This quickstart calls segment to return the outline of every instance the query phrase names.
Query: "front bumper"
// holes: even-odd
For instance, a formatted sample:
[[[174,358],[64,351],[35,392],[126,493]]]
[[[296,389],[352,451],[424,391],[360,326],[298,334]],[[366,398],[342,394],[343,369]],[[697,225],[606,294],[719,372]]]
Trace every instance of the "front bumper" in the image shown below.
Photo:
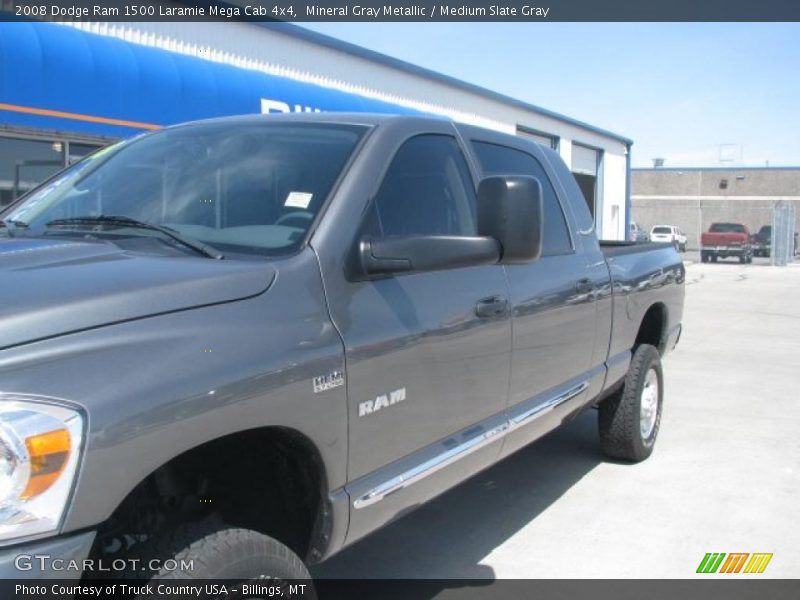
[[[55,537],[0,549],[0,579],[47,579],[76,580],[82,578],[83,572],[80,566],[89,555],[95,536],[95,531]]]

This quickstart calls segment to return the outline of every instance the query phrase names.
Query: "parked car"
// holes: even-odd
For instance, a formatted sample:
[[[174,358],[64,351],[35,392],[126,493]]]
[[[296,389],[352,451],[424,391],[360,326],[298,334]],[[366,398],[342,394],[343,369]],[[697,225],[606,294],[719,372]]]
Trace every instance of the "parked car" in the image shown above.
[[[15,555],[50,556],[92,569],[84,559],[140,559],[126,576],[144,578],[296,579],[309,577],[305,564],[319,562],[591,408],[598,407],[600,447],[611,458],[637,462],[650,456],[659,433],[664,393],[662,358],[677,344],[681,330],[686,269],[668,245],[597,241],[583,193],[557,152],[518,137],[437,119],[324,113],[233,117],[171,127],[115,145],[65,170],[1,214],[0,265],[5,293],[0,322],[0,501],[0,577],[16,578]]]
[[[718,258],[737,257],[741,263],[751,263],[753,255],[749,229],[744,225],[739,223],[714,223],[710,227],[708,232],[704,232],[701,237],[701,262],[716,262]]]
[[[670,225],[657,225],[651,228],[650,235],[650,240],[654,242],[669,243],[673,244],[679,252],[686,252],[687,237],[678,226]]]
[[[650,237],[648,233],[643,229],[635,222],[631,222],[630,227],[628,239],[631,241],[650,241]]]
[[[751,236],[751,244],[754,257],[755,256],[770,257],[771,252],[772,229],[771,225],[764,225],[759,230],[759,231]]]

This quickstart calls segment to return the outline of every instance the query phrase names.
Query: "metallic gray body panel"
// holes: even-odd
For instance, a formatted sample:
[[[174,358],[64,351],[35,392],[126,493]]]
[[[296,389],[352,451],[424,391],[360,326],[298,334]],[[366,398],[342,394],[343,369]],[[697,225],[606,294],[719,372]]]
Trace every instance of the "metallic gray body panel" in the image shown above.
[[[110,243],[52,239],[0,238],[0,271],[9,283],[0,297],[0,349],[53,336],[158,314],[231,301],[260,294],[268,288],[275,275],[274,268],[262,261],[217,261],[188,256],[170,257],[126,252]]]
[[[80,570],[66,568],[70,561],[75,561],[79,564],[88,557],[95,535],[94,530],[71,535],[67,535],[23,544],[0,549],[0,579],[38,580],[43,579],[76,580],[83,576]],[[46,557],[43,570],[42,565],[36,557]],[[51,559],[62,561],[53,565]]]
[[[311,244],[319,255],[332,320],[344,341],[348,377],[350,458],[348,475],[351,481],[374,475],[377,480],[396,469],[398,458],[412,455],[504,410],[510,365],[510,315],[479,319],[474,306],[482,298],[494,296],[508,297],[505,272],[501,266],[473,267],[428,273],[417,273],[366,281],[352,280],[347,270],[363,215],[397,149],[409,138],[420,133],[436,133],[458,137],[453,125],[446,121],[404,119],[378,125],[339,189]],[[352,515],[348,542],[394,517],[393,501],[377,511],[362,511]],[[359,417],[358,404],[402,388],[406,389],[406,400],[376,414]],[[416,486],[406,501],[418,503],[455,483],[455,473],[448,470],[437,483]],[[499,449],[479,452],[469,459],[490,464]]]
[[[315,395],[311,378],[344,368],[341,342],[328,317],[316,257],[310,249],[276,264],[280,274],[267,293],[248,299],[137,320],[29,344],[0,353],[0,387],[6,392],[24,392],[61,398],[83,405],[89,417],[86,447],[73,500],[62,530],[69,531],[101,523],[139,482],[170,459],[205,442],[243,430],[272,426],[292,428],[313,441],[326,467],[328,490],[340,489],[346,481],[347,441],[346,391],[343,385]]]

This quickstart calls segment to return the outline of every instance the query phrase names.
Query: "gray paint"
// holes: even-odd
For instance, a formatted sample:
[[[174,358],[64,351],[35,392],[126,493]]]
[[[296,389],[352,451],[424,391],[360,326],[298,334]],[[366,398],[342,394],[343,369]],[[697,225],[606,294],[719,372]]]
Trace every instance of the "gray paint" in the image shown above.
[[[0,549],[0,579],[30,580],[57,579],[63,582],[80,579],[82,575],[81,571],[66,568],[70,561],[75,561],[79,564],[88,557],[95,536],[94,532],[90,531],[41,541],[35,541],[11,548]],[[40,569],[39,557],[44,557],[45,563],[45,569]],[[54,565],[52,559],[63,561]],[[31,582],[26,585],[35,585]]]
[[[294,256],[263,262],[188,258],[186,265],[113,256],[127,270],[123,297],[118,303],[108,287],[109,309],[91,326],[67,335],[87,319],[87,299],[105,280],[95,250],[64,246],[43,251],[35,269],[41,281],[27,280],[27,297],[13,300],[13,311],[0,317],[0,340],[14,332],[17,344],[0,352],[0,387],[4,391],[52,396],[81,406],[89,418],[86,445],[73,499],[62,529],[64,533],[96,526],[108,517],[130,491],[158,467],[191,448],[226,435],[258,427],[281,426],[300,432],[317,450],[325,470],[323,494],[330,503],[330,539],[315,544],[323,558],[445,490],[573,416],[619,379],[645,311],[654,304],[667,306],[668,330],[675,333],[681,320],[684,269],[672,248],[650,244],[614,252],[599,246],[594,234],[575,234],[576,224],[586,222],[588,210],[572,177],[555,153],[532,142],[440,120],[343,115],[305,115],[274,118],[364,123],[372,128],[309,234],[308,243]],[[371,281],[353,279],[350,269],[357,228],[395,150],[412,135],[429,132],[453,135],[462,141],[478,136],[526,149],[546,165],[573,231],[575,253],[514,267],[489,266],[405,275]],[[490,444],[379,503],[360,510],[352,509],[352,498],[464,440],[542,405],[582,380],[590,385],[497,444]],[[357,418],[358,403],[401,387],[408,389],[406,401],[367,419]],[[0,262],[7,283],[0,307],[9,299],[15,278],[35,277],[8,258],[14,250],[30,240],[4,241]],[[491,294],[511,296],[512,312],[484,320],[474,316],[474,302]],[[314,395],[311,379],[338,370],[345,371],[348,384]],[[47,338],[22,344],[19,321],[48,324]],[[74,257],[85,275],[71,280],[63,256]],[[65,298],[75,299],[51,318],[42,318]],[[202,306],[186,294],[200,289]],[[477,184],[476,158],[467,154]],[[608,357],[613,356],[614,370],[607,371]],[[167,286],[168,271],[178,284]],[[38,298],[46,288],[48,303]]]

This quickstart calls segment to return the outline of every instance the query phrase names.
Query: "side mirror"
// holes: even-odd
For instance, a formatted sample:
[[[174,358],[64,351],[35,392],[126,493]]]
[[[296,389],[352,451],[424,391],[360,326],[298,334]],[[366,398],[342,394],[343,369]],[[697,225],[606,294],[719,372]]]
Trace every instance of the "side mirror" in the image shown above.
[[[427,235],[391,237],[378,239],[364,238],[359,244],[359,253],[362,270],[366,275],[376,275],[398,273],[413,271],[428,271],[481,265],[498,264],[501,252],[500,245],[495,239],[488,237],[470,237]]]
[[[528,176],[507,175],[486,177],[480,182],[478,190],[478,229],[479,235],[493,238],[499,241],[502,248],[501,264],[514,264],[525,263],[538,259],[542,250],[543,226],[543,199],[542,186],[538,179]]]

